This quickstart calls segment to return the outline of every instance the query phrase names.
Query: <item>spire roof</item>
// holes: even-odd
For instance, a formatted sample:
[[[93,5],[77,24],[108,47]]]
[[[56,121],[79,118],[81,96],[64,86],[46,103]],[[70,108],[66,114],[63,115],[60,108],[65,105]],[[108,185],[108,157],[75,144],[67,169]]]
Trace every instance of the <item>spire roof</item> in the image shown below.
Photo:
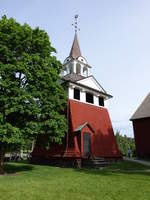
[[[79,44],[77,36],[77,33],[75,33],[74,39],[70,53],[70,57],[74,58],[75,59],[76,59],[81,56],[81,53]]]

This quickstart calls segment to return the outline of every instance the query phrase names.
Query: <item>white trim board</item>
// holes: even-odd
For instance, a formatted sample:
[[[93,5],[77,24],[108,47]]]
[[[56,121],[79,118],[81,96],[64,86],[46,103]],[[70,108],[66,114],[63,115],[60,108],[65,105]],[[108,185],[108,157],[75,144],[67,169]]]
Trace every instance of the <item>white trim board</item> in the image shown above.
[[[76,82],[86,86],[90,88],[92,88],[96,90],[101,92],[106,93],[106,92],[102,87],[93,76],[90,76],[88,77],[81,80],[80,80]]]

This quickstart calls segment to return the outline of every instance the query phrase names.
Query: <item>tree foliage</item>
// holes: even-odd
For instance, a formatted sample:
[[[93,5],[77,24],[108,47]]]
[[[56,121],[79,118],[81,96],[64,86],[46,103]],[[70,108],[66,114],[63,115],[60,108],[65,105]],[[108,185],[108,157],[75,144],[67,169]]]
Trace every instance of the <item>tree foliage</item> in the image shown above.
[[[59,75],[62,69],[62,64],[51,54],[56,53],[56,50],[52,47],[46,32],[37,28],[33,29],[27,24],[22,25],[16,22],[13,18],[8,19],[4,15],[0,21],[0,151],[6,149],[6,146],[13,144],[22,144],[26,138],[36,137],[39,134],[47,134],[52,141],[60,142],[66,130],[66,122],[64,114],[64,108],[66,105],[66,97],[65,92],[60,83],[60,77]]]
[[[119,149],[124,156],[128,156],[128,149],[132,150],[131,151],[131,156],[134,156],[135,152],[135,142],[133,138],[127,137],[125,134],[124,136],[120,135],[120,133],[118,130],[116,134],[116,139],[118,146]]]

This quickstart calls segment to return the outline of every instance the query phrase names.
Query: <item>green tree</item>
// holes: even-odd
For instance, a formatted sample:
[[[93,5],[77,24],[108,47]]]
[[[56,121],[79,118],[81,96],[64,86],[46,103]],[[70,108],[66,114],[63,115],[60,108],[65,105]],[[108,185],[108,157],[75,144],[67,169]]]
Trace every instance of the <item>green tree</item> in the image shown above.
[[[135,146],[135,142],[133,138],[127,137],[126,135],[122,136],[118,130],[116,133],[116,139],[118,146],[119,149],[124,156],[127,156],[128,154],[128,149],[129,147],[131,151],[131,155],[134,155]]]
[[[36,138],[38,134],[45,134],[49,136],[49,140],[57,142],[61,142],[61,138],[63,137],[66,130],[66,120],[64,114],[64,109],[66,105],[66,95],[64,90],[60,83],[60,77],[59,75],[63,67],[53,54],[57,52],[51,45],[49,38],[46,32],[38,28],[32,29],[28,24],[21,25],[12,18],[8,19],[4,15],[0,21],[0,170],[2,173],[2,168],[4,155],[8,147],[15,145],[24,143],[25,140],[31,138],[31,139]]]

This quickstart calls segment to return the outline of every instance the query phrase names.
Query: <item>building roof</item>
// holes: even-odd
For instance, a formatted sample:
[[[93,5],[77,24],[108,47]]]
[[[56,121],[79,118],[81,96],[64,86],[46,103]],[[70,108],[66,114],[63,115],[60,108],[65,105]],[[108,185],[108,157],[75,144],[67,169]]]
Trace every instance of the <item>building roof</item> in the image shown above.
[[[87,126],[91,129],[92,133],[96,132],[94,130],[88,122],[86,122],[82,124],[77,127],[74,131],[75,132],[81,131],[85,126]]]
[[[150,117],[150,93],[149,93],[141,104],[137,109],[135,113],[133,115],[130,120],[134,120],[139,119],[146,118]]]
[[[81,56],[81,53],[79,44],[77,36],[77,33],[75,33],[74,39],[70,53],[70,57],[73,57],[71,58],[76,59]]]
[[[72,81],[75,82],[83,79],[86,78],[80,75],[75,73],[70,73],[72,74],[68,74],[62,78],[66,81]]]
[[[72,131],[79,130],[81,125],[83,126],[86,122],[88,122],[94,131],[94,139],[93,143],[92,150],[97,157],[120,157],[121,155],[117,147],[117,146],[109,115],[107,109],[80,102],[73,100],[69,100],[70,115]]]

